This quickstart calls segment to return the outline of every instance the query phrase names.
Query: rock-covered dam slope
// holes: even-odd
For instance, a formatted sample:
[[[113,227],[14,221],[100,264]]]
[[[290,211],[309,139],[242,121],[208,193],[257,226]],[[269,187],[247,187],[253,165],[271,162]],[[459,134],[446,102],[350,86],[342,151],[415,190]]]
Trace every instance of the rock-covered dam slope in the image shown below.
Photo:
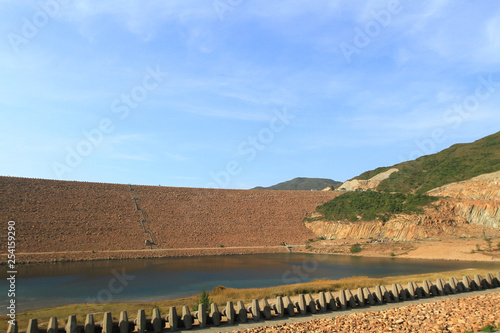
[[[125,185],[32,179],[8,177],[0,177],[0,219],[6,222],[12,220],[16,222],[16,249],[18,253],[65,252],[86,252],[72,259],[85,259],[100,251],[127,251],[148,249],[144,244],[151,237],[143,231],[149,231],[154,240],[153,250],[166,249],[278,246],[283,242],[290,244],[303,244],[306,240],[315,236],[302,222],[304,217],[319,205],[334,198],[340,192],[300,191],[263,191],[204,189]]]

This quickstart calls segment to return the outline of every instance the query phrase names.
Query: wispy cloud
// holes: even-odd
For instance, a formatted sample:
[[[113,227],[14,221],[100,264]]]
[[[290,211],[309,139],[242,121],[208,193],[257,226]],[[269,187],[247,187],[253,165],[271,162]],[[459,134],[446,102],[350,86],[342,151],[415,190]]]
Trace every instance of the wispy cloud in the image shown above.
[[[162,153],[170,159],[176,161],[186,161],[190,159],[188,157],[177,154],[166,152],[164,152]]]
[[[0,104],[0,137],[6,142],[16,138],[12,144],[3,144],[2,157],[14,166],[8,169],[0,164],[0,171],[26,170],[35,165],[29,175],[35,174],[55,160],[64,160],[67,148],[87,140],[83,132],[98,128],[101,119],[110,118],[115,128],[71,176],[89,179],[94,173],[110,180],[157,184],[168,163],[171,185],[203,185],[210,172],[222,168],[237,155],[238,145],[244,140],[253,140],[249,148],[258,151],[275,110],[287,106],[296,117],[291,125],[274,137],[255,161],[233,180],[233,184],[259,184],[258,175],[249,169],[265,170],[270,183],[282,174],[283,157],[292,173],[308,168],[311,175],[325,165],[333,165],[331,178],[337,178],[334,172],[349,174],[353,169],[337,163],[339,154],[346,160],[370,154],[370,164],[385,164],[383,156],[397,155],[396,147],[412,147],[416,138],[427,137],[435,127],[450,128],[443,116],[449,107],[461,102],[476,89],[478,76],[493,73],[496,82],[500,80],[500,7],[495,0],[473,1],[466,0],[400,1],[401,9],[377,34],[366,34],[367,24],[378,24],[373,14],[387,9],[391,1],[381,0],[355,1],[293,0],[286,3],[261,0],[227,2],[234,6],[221,21],[211,1],[193,0],[112,1],[76,0],[67,3],[58,15],[23,46],[20,54],[14,53],[7,38],[0,39]],[[500,87],[492,97],[483,103],[460,124],[460,130],[448,131],[449,145],[460,139],[489,134],[500,121],[498,95]],[[0,33],[4,36],[13,31],[21,34],[25,17],[29,20],[41,8],[38,2],[0,0]],[[370,38],[348,64],[339,47],[341,43],[352,43],[360,31]],[[153,92],[144,88],[147,67],[160,69],[166,78]],[[151,161],[148,174],[135,172],[132,166],[118,176],[121,164],[136,165]],[[141,103],[136,106],[126,102],[133,93]],[[117,116],[128,110],[126,120]],[[144,177],[144,181],[128,177]],[[116,98],[124,103],[114,104]]]
[[[152,159],[144,156],[145,155],[139,155],[121,154],[114,154],[110,156],[113,159],[125,160],[140,161],[148,162],[152,161]]]

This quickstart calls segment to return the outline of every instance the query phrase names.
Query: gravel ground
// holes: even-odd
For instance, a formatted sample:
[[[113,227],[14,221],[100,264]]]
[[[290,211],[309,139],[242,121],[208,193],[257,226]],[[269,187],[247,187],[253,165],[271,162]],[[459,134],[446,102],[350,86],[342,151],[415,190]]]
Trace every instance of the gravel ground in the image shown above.
[[[453,332],[478,331],[488,324],[500,327],[500,291],[493,294],[475,296],[459,299],[447,299],[432,303],[412,305],[381,311],[373,311],[339,316],[334,318],[320,319],[294,324],[287,324],[270,327],[254,328],[238,332],[354,332]]]
[[[285,320],[277,320],[243,324],[237,326],[213,328],[206,330],[192,330],[199,332],[246,332],[251,333],[262,332],[367,332],[477,332],[489,323],[500,328],[500,291],[485,290],[476,292],[396,303],[344,311],[331,312],[323,314],[289,318]]]

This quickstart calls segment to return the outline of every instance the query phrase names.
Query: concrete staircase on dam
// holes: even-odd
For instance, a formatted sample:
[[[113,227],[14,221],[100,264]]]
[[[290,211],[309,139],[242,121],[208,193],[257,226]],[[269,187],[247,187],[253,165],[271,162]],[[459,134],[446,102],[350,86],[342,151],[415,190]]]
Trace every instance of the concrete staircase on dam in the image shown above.
[[[160,333],[164,331],[192,330],[214,327],[226,328],[239,323],[256,322],[261,322],[265,320],[282,320],[287,317],[304,316],[326,313],[333,311],[348,311],[352,309],[374,307],[390,303],[402,303],[414,300],[421,300],[476,291],[486,291],[491,288],[500,288],[500,271],[495,276],[489,272],[485,277],[479,275],[471,276],[463,276],[461,280],[451,276],[448,281],[437,279],[434,285],[430,280],[424,280],[420,285],[415,282],[408,282],[407,288],[403,288],[401,284],[395,283],[389,289],[382,285],[376,286],[372,291],[366,287],[355,290],[342,290],[335,292],[320,292],[315,299],[311,294],[300,294],[297,301],[293,302],[289,296],[277,296],[275,301],[271,303],[266,299],[253,299],[251,303],[246,305],[241,301],[233,302],[229,301],[223,310],[219,310],[218,305],[213,302],[208,309],[205,304],[199,304],[197,311],[192,314],[188,306],[177,307],[183,311],[178,314],[176,307],[170,307],[168,314],[162,318],[159,308],[155,308],[150,319],[146,318],[145,310],[138,310],[136,320],[129,320],[126,310],[121,312],[118,321],[113,320],[112,312],[105,312],[101,323],[96,323],[93,314],[88,314],[84,323],[78,323],[76,315],[69,316],[65,328],[66,333],[82,332],[89,333],[137,332],[142,333],[149,332]],[[38,319],[30,319],[26,332],[30,333],[53,332],[58,332],[57,318],[52,316],[45,331],[38,328]],[[17,322],[9,325],[7,333],[20,333]]]
[[[143,209],[140,208],[138,202],[139,198],[136,189],[133,188],[131,184],[127,185],[132,193],[133,192],[132,198],[133,200],[136,212],[139,214],[139,221],[141,225],[143,232],[150,238],[145,240],[145,246],[148,246],[151,250],[154,244],[155,245],[156,245],[155,240],[151,231],[146,228],[146,224],[148,221],[144,213]]]

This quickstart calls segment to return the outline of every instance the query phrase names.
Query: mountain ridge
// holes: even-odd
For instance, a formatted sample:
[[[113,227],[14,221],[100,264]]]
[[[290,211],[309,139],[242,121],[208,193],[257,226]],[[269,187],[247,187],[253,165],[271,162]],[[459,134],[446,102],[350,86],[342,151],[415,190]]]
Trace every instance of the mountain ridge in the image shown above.
[[[321,178],[316,178],[298,177],[291,180],[283,182],[270,186],[266,187],[258,186],[251,190],[307,190],[322,190],[328,187],[337,187],[343,183],[331,179]]]

